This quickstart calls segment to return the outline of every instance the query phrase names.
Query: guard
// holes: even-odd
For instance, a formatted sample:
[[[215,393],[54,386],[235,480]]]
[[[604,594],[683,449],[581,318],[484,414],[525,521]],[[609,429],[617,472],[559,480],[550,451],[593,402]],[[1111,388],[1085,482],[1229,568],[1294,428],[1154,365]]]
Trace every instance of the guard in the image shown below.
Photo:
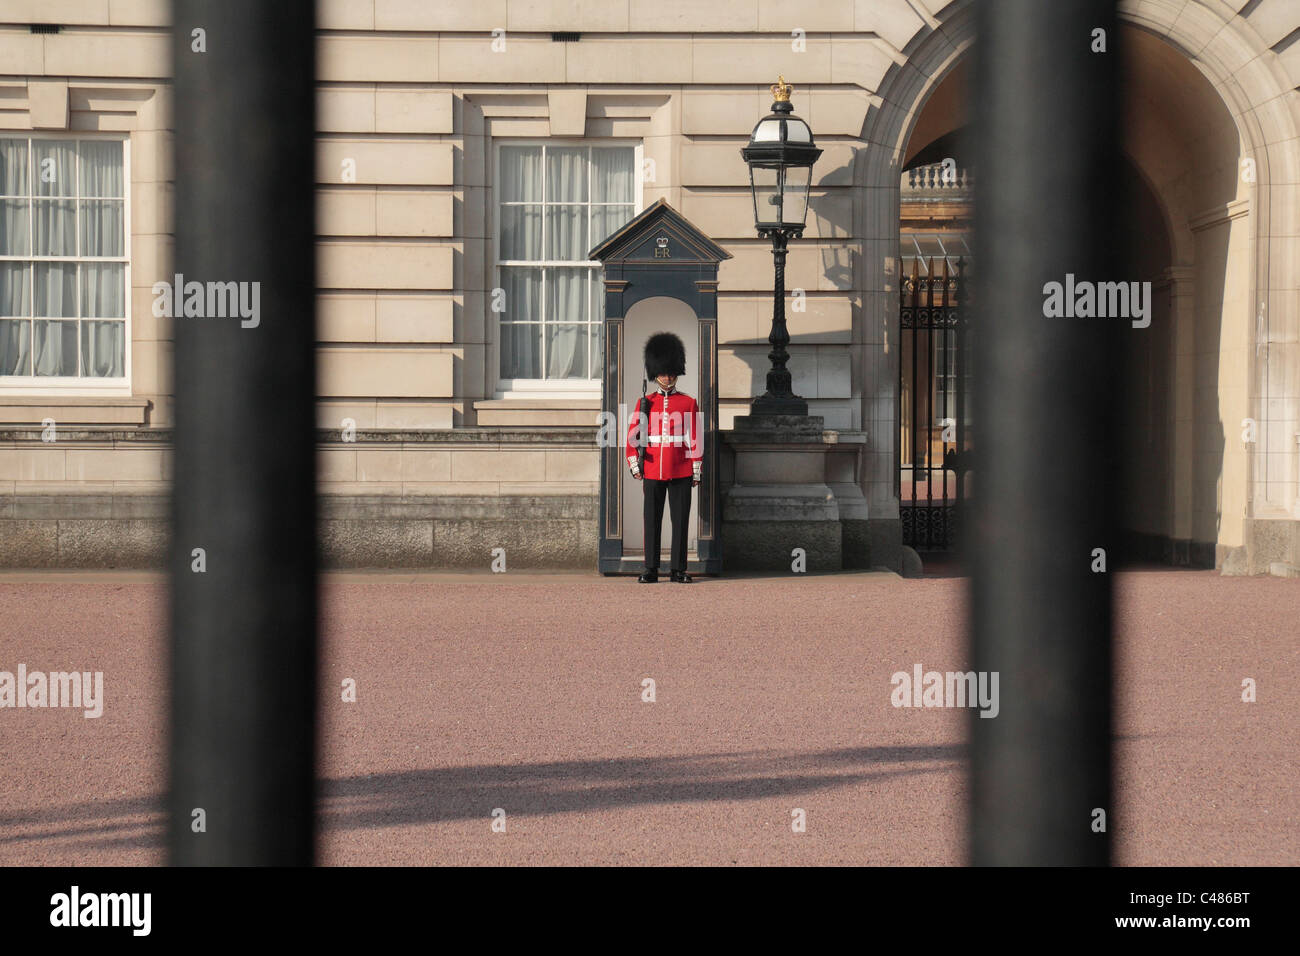
[[[675,583],[693,583],[686,571],[686,557],[692,487],[699,484],[703,459],[702,422],[696,399],[675,389],[677,378],[685,373],[686,357],[683,341],[671,333],[663,332],[650,336],[645,348],[644,361],[647,376],[655,381],[657,389],[651,396],[643,396],[630,421],[626,450],[627,462],[633,477],[643,481],[644,509],[645,570],[638,578],[639,583],[655,583],[658,579],[661,531],[666,496],[668,500],[672,529],[670,580]],[[648,421],[648,429],[641,426]]]

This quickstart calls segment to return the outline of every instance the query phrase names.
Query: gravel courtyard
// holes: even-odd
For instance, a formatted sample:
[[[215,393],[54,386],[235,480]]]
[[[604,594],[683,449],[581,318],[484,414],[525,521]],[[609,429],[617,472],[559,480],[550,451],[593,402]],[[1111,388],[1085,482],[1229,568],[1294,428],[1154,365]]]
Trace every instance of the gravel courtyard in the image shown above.
[[[324,576],[321,678],[321,862],[329,864],[957,864],[964,862],[965,710],[893,708],[889,676],[897,670],[964,670],[963,578],[904,579],[882,573],[700,579],[692,586],[645,586],[589,573],[332,573]],[[1300,699],[1300,581],[1223,577],[1208,571],[1152,569],[1117,574],[1117,799],[1112,828],[1120,864],[1300,864]],[[166,692],[165,584],[160,575],[125,572],[10,572],[0,574],[0,671],[103,671],[104,716],[92,720],[73,709],[0,709],[0,864],[161,864]],[[1257,702],[1241,701],[1242,679],[1257,680]],[[356,703],[341,700],[343,679],[356,680]],[[794,810],[805,811],[807,832],[792,832]],[[505,833],[492,828],[496,808],[505,810]],[[654,680],[654,703],[643,701],[645,679]]]

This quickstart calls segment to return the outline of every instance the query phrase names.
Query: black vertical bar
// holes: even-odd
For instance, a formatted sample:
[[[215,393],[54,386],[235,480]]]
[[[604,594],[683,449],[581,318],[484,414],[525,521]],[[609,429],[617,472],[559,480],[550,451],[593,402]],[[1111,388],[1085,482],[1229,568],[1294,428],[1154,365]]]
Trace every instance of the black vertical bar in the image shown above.
[[[911,487],[912,546],[916,549],[920,544],[920,517],[917,510],[917,495],[916,488],[918,457],[918,392],[917,353],[920,345],[921,311],[920,279],[918,269],[921,258],[919,254],[913,262],[913,281],[911,293],[913,310],[912,315],[911,347],[912,351],[912,372],[910,385],[911,399],[910,429],[911,447],[911,463],[910,467]]]
[[[247,317],[175,318],[176,435],[171,565],[172,685],[169,848],[171,863],[186,865],[297,865],[313,863],[313,828],[316,588],[314,472],[314,9],[311,0],[177,0],[173,6],[176,146],[175,269],[185,282],[243,282],[250,308],[257,288],[259,309]],[[206,569],[198,572],[195,549],[203,549]]]
[[[979,5],[976,59],[976,235],[978,336],[975,342],[975,409],[980,423],[971,552],[974,669],[1000,673],[999,714],[985,719],[972,709],[972,859],[975,864],[1106,865],[1114,821],[1110,796],[1111,589],[1108,574],[1092,572],[1093,548],[1103,548],[1114,560],[1111,489],[1115,472],[1109,439],[1115,420],[1113,372],[1120,319],[1046,317],[1045,299],[1049,282],[1124,280],[1108,257],[1115,215],[1119,43],[1113,0],[985,0]],[[1106,52],[1095,52],[1100,29]]]
[[[963,469],[968,466],[966,446],[965,424],[967,396],[966,368],[970,346],[968,305],[970,298],[967,284],[966,263],[964,257],[958,259],[957,266],[958,277],[956,295],[957,318],[954,333],[955,354],[953,360],[954,375],[953,384],[954,393],[956,450],[955,455],[955,489],[953,511],[955,529],[952,540],[956,548],[963,549],[966,535],[966,513],[964,495]]]
[[[935,403],[934,399],[935,347],[937,327],[936,314],[944,306],[941,295],[936,303],[936,277],[932,272],[929,293],[929,304],[926,337],[926,357],[927,387],[925,393],[926,408],[925,423],[926,430],[925,455],[927,490],[927,547],[933,549],[935,545],[935,519],[933,499],[933,439]],[[937,279],[940,291],[946,274],[946,268],[944,274]]]
[[[944,417],[941,422],[952,420],[956,430],[957,420],[952,418],[953,388],[953,328],[952,324],[956,295],[950,298],[945,286],[944,295],[944,327],[943,331],[944,355],[944,362],[939,381],[943,382],[944,396]],[[941,424],[940,439],[939,443],[944,452],[940,456],[940,473],[944,481],[944,549],[950,549],[953,545],[953,525],[948,492],[948,442],[944,441],[944,429],[946,425]],[[954,460],[956,460],[956,449],[954,449]]]

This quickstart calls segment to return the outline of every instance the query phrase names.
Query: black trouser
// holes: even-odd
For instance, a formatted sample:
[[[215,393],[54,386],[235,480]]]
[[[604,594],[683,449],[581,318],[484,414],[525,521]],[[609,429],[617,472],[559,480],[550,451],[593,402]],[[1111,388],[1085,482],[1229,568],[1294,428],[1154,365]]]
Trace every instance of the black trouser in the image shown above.
[[[648,570],[658,570],[660,562],[660,543],[665,497],[668,499],[672,528],[671,559],[670,570],[675,571],[685,571],[687,567],[687,544],[692,485],[692,476],[663,480],[643,479],[644,491],[644,519],[645,565]]]

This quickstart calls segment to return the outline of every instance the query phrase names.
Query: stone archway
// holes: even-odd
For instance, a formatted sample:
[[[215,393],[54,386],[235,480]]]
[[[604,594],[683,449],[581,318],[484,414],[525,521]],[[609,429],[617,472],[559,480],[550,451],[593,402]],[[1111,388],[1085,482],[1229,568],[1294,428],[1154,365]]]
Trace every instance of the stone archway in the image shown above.
[[[1285,50],[1286,21],[1280,0],[1265,0],[1241,16],[1225,18],[1220,10],[1195,1],[1173,8],[1126,0],[1119,9],[1121,23],[1163,43],[1200,74],[1240,136],[1239,160],[1251,160],[1253,177],[1230,201],[1192,210],[1188,198],[1166,188],[1161,195],[1174,248],[1174,263],[1168,271],[1170,308],[1183,326],[1210,295],[1227,296],[1220,310],[1218,353],[1230,352],[1226,367],[1220,361],[1215,388],[1240,391],[1215,411],[1216,421],[1194,420],[1171,440],[1175,504],[1171,540],[1212,550],[1212,561],[1227,573],[1263,573],[1274,562],[1300,563],[1300,397],[1288,382],[1300,378],[1300,149],[1300,95],[1273,47]],[[906,46],[907,61],[891,68],[881,83],[864,128],[865,147],[855,170],[856,224],[863,239],[862,384],[864,427],[873,438],[875,467],[866,470],[862,483],[871,516],[873,563],[899,568],[898,503],[892,478],[897,465],[898,182],[906,149],[926,101],[974,43],[972,3],[959,1],[944,8]],[[1239,244],[1226,252],[1234,257],[1219,289],[1204,289],[1205,273],[1194,269],[1196,238],[1186,235],[1215,229],[1222,218],[1252,247],[1244,266]],[[1217,440],[1222,454],[1212,494],[1208,491],[1205,454],[1190,471],[1186,463]],[[1196,348],[1177,342],[1172,360],[1196,365]],[[1174,369],[1176,391],[1206,387]],[[1255,442],[1241,442],[1242,418],[1254,421]]]
[[[889,69],[866,119],[863,135],[865,145],[855,169],[855,232],[862,237],[862,344],[862,422],[871,442],[870,467],[864,470],[862,488],[868,503],[871,564],[902,571],[902,538],[897,482],[900,455],[898,414],[900,253],[899,248],[899,183],[908,142],[922,109],[934,90],[965,56],[974,39],[970,2],[950,4],[936,26],[917,34],[906,46],[907,62]]]

